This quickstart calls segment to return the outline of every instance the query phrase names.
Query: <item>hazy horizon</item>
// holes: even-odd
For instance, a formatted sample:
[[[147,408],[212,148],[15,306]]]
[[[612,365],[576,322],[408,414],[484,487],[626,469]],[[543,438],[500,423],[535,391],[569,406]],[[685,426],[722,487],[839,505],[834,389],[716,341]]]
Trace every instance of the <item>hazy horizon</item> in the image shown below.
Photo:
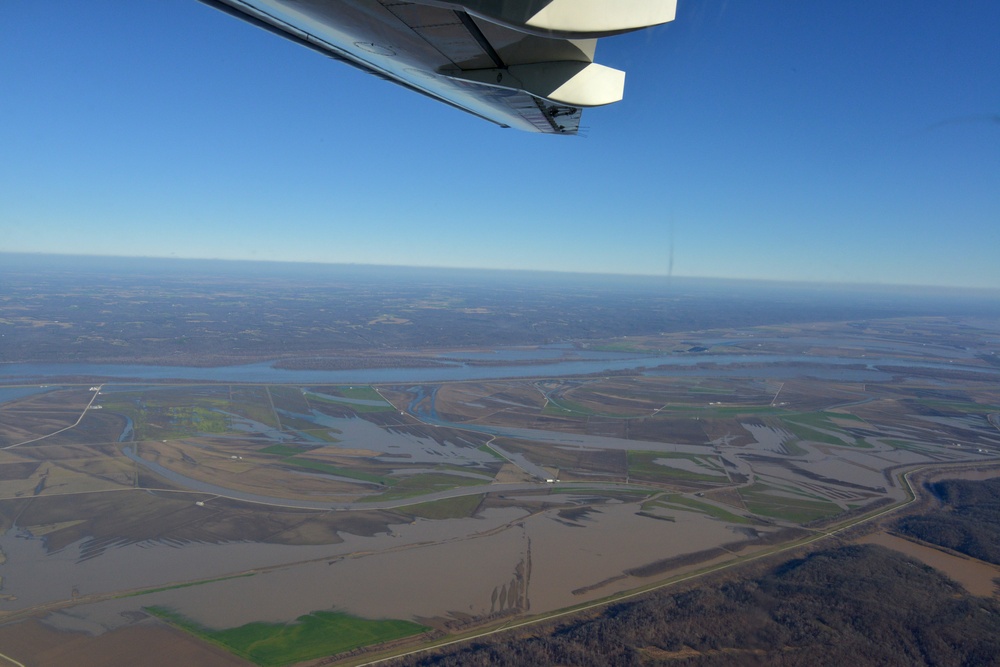
[[[659,280],[667,283],[672,280],[713,282],[729,284],[789,286],[842,288],[848,290],[930,290],[936,293],[948,293],[963,292],[973,295],[1000,297],[1000,288],[953,285],[938,285],[907,283],[875,282],[838,282],[805,280],[746,278],[704,275],[654,274],[593,271],[589,272],[552,269],[528,269],[489,267],[404,264],[382,264],[374,263],[305,261],[239,258],[188,257],[147,255],[128,255],[34,252],[12,252],[0,251],[0,258],[46,258],[50,260],[74,260],[95,261],[104,260],[172,262],[224,267],[248,265],[311,267],[317,269],[327,268],[391,269],[481,273],[488,274],[512,274],[517,275],[540,274],[569,277],[599,277],[611,279],[647,279],[651,281]]]
[[[57,11],[37,3],[0,3],[0,23],[19,26],[0,43],[4,89],[12,103],[0,107],[0,220],[4,251],[525,270],[830,283],[1000,288],[1000,198],[1000,96],[1000,4],[979,0],[945,6],[921,1],[787,3],[779,0],[715,5],[679,0],[676,20],[662,27],[599,40],[599,62],[628,72],[624,101],[584,112],[585,137],[542,136],[502,129],[311,52],[199,3],[188,2],[62,3]]]

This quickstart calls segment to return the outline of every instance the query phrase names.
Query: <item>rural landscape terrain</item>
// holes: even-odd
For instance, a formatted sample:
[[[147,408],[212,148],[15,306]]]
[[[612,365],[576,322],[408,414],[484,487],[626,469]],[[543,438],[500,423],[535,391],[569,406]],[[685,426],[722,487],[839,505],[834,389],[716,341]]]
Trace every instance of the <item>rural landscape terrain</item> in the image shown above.
[[[886,646],[886,664],[986,663],[997,654],[1000,511],[995,476],[1000,476],[1000,304],[994,295],[841,290],[816,287],[562,276],[303,268],[213,273],[201,264],[132,265],[92,260],[36,266],[12,261],[0,274],[0,665],[200,664],[218,665],[361,664],[437,645],[436,653],[397,658],[398,664],[716,664],[736,659],[772,665],[778,650],[790,664],[835,664],[875,636],[847,628],[861,605],[878,632],[903,638]],[[913,636],[889,606],[932,615],[937,624]],[[844,604],[817,620],[816,590]]]

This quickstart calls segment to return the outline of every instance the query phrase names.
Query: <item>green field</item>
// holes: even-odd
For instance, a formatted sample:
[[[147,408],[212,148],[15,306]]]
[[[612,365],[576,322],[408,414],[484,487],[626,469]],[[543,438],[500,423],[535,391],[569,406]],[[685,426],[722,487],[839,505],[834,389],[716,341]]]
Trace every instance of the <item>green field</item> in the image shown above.
[[[311,438],[324,443],[332,444],[340,442],[342,441],[332,433],[337,432],[335,429],[323,428],[313,428],[311,429],[287,429],[291,431],[293,430],[306,438]]]
[[[394,407],[389,403],[373,388],[368,386],[360,387],[316,387],[311,389],[303,389],[302,392],[307,401],[338,406],[357,413],[365,413],[395,411]],[[377,402],[377,405],[368,405],[351,402],[355,400]],[[349,400],[338,400],[338,398],[347,399]]]
[[[734,388],[725,388],[699,387],[696,386],[687,388],[687,393],[713,395],[730,395],[735,394],[737,390]]]
[[[913,442],[894,439],[882,439],[881,441],[895,448],[924,454],[935,453],[940,453],[940,447],[936,445],[923,445]]]
[[[490,455],[494,458],[505,463],[507,459],[491,448],[485,444],[478,447],[477,449]]]
[[[398,480],[387,476],[382,476],[350,468],[344,468],[313,460],[288,457],[283,462],[299,468],[307,469],[366,482],[369,482],[385,486],[392,486],[398,483]]]
[[[324,395],[306,391],[304,395],[308,401],[316,403],[322,403],[341,407],[356,413],[364,413],[394,411],[396,409],[377,394],[373,392],[374,398],[365,398],[364,400],[380,401],[380,405],[370,405],[360,404],[344,400],[338,400],[336,396]]]
[[[197,397],[197,405],[177,405],[167,401],[144,401],[141,406],[132,401],[125,401],[116,396],[114,399],[105,401],[103,407],[110,412],[126,416],[132,419],[135,439],[175,439],[202,433],[224,433],[229,431],[229,417],[218,410],[229,407],[225,400]]]
[[[429,473],[409,476],[400,479],[388,490],[380,494],[370,496],[360,499],[361,502],[371,502],[403,499],[446,490],[458,487],[489,483],[485,480],[440,473]]]
[[[216,434],[230,432],[233,415],[244,417],[272,427],[278,426],[269,404],[246,401],[246,395],[239,399],[229,400],[215,387],[217,394],[205,395],[193,390],[191,394],[182,394],[172,391],[120,392],[109,394],[103,402],[104,409],[131,418],[136,439],[170,439],[186,437],[200,433]]]
[[[181,430],[188,430],[199,433],[223,433],[229,430],[228,425],[228,417],[222,413],[202,407],[196,406],[192,407],[173,407],[167,409],[167,414],[172,425]]]
[[[252,623],[234,628],[219,630],[206,628],[170,609],[162,607],[146,607],[144,610],[198,637],[220,646],[263,667],[280,667],[294,663],[342,653],[357,648],[394,640],[418,634],[429,629],[413,622],[398,620],[368,620],[336,612],[316,612],[298,618],[296,622],[288,624]]]
[[[762,405],[726,406],[676,405],[670,405],[661,409],[654,418],[685,416],[689,415],[701,418],[731,418],[746,415],[760,416],[765,415],[776,415],[784,413],[785,409]]]
[[[352,399],[379,401],[384,401],[383,397],[370,385],[364,386],[348,386],[326,387],[312,387],[312,389],[327,394],[333,394]]]
[[[771,485],[758,482],[748,487],[737,489],[749,511],[755,514],[789,521],[797,523],[806,523],[838,514],[842,511],[836,504],[819,499],[790,497],[786,495],[776,495],[775,492],[795,493],[794,489],[780,489]]]
[[[670,494],[670,495],[653,500],[643,505],[644,510],[648,505],[652,507],[699,512],[728,523],[743,524],[749,524],[754,522],[743,516],[737,515],[715,505],[700,501],[678,494]]]
[[[593,416],[598,414],[598,413],[570,400],[562,399],[557,400],[549,398],[541,413],[545,415],[578,417],[585,416]]]
[[[815,413],[800,413],[783,416],[781,420],[784,427],[803,440],[845,447],[871,448],[871,446],[863,440],[857,439],[832,422],[830,418],[847,419],[858,422],[859,426],[865,423],[857,417],[835,413],[813,412]]]
[[[408,514],[418,517],[437,520],[443,519],[466,518],[473,515],[485,497],[485,494],[477,494],[412,505],[399,509]]]
[[[385,486],[391,486],[397,483],[397,479],[352,468],[345,468],[310,459],[298,458],[298,455],[305,454],[317,448],[316,446],[277,444],[258,450],[260,453],[273,454],[283,457],[283,463],[297,467],[362,481],[369,482]]]

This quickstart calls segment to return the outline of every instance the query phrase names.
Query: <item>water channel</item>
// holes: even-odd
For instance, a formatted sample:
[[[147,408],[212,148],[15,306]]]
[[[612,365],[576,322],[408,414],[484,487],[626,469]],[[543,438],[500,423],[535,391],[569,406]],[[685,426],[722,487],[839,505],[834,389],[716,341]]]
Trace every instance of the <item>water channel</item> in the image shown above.
[[[295,370],[276,368],[269,362],[233,366],[196,367],[116,364],[54,363],[42,364],[32,363],[0,364],[0,382],[11,384],[42,383],[51,378],[117,379],[142,382],[176,380],[202,382],[296,384],[301,385],[407,383],[502,379],[523,377],[540,378],[569,376],[642,369],[649,374],[681,374],[695,376],[803,376],[840,370],[841,374],[832,379],[854,379],[858,382],[889,378],[879,367],[889,366],[973,371],[984,374],[1000,375],[1000,369],[958,362],[920,361],[902,358],[881,357],[875,358],[863,355],[832,357],[801,354],[720,354],[684,353],[665,355],[621,354],[578,350],[570,357],[561,356],[547,363],[521,363],[526,357],[510,358],[510,365],[486,366],[459,363],[444,367],[420,368],[387,368],[326,371],[322,370]],[[738,369],[718,368],[738,364],[768,365],[768,368]],[[859,365],[863,368],[843,368]]]

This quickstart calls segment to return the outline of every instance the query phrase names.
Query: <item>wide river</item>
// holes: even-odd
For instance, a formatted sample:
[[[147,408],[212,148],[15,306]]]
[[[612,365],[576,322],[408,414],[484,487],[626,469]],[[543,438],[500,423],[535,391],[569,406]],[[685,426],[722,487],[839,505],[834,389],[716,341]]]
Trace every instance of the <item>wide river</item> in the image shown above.
[[[547,363],[518,363],[539,358],[537,350],[525,350],[522,357],[505,349],[499,358],[510,363],[503,365],[470,365],[456,361],[449,366],[424,368],[392,368],[337,370],[292,370],[273,367],[271,362],[215,367],[193,367],[116,364],[59,363],[0,364],[0,384],[35,384],[61,377],[119,380],[156,381],[174,380],[212,382],[296,384],[300,385],[410,383],[497,379],[524,377],[558,377],[630,370],[644,368],[652,375],[667,373],[703,376],[756,376],[779,377],[810,376],[847,381],[872,381],[889,379],[889,375],[879,370],[879,366],[900,366],[974,371],[997,375],[1000,370],[956,362],[915,361],[911,359],[875,358],[863,355],[830,357],[798,354],[696,354],[645,355],[576,350],[569,354],[564,348],[552,346],[552,360]],[[695,368],[699,363],[726,366],[737,364],[768,364],[770,368],[745,369]],[[842,368],[859,365],[864,368]]]

